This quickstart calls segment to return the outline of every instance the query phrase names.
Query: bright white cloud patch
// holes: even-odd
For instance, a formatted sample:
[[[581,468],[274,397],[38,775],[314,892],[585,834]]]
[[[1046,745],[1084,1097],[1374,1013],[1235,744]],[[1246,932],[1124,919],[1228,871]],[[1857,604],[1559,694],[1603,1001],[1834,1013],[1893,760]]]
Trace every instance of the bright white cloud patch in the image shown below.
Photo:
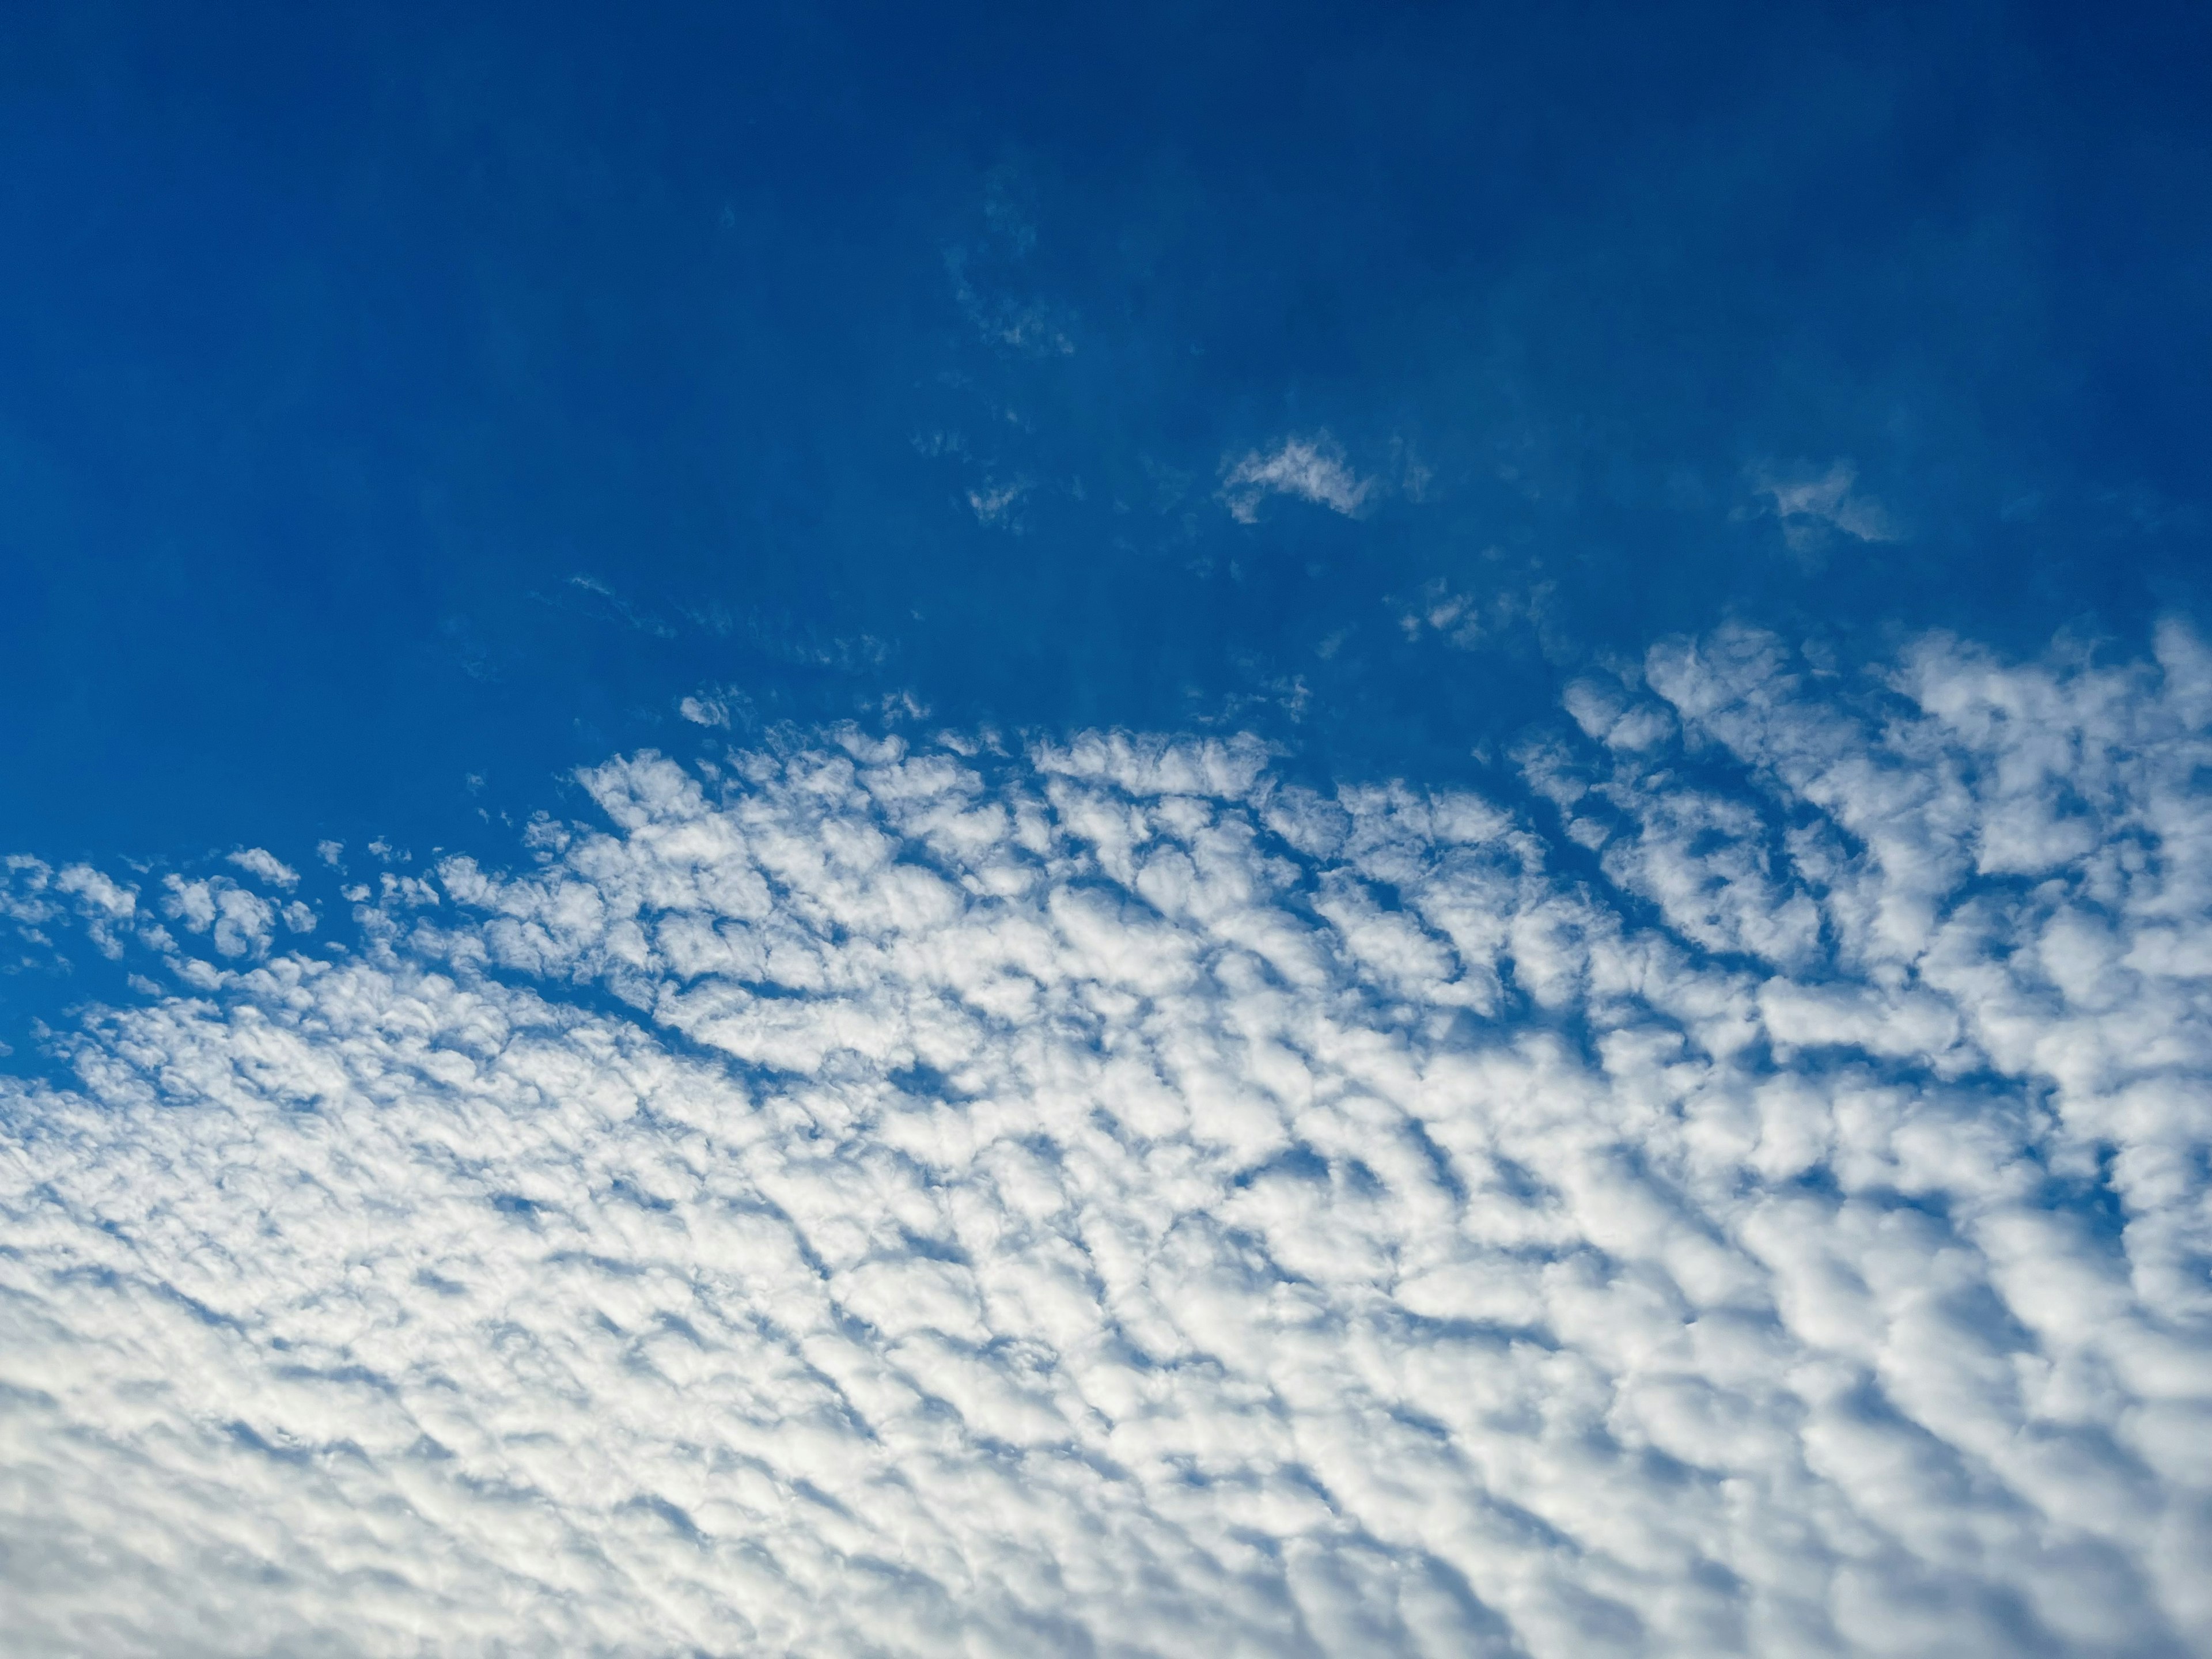
[[[9,1085],[0,1140],[0,1550],[10,1651],[559,1651],[1041,1654],[2179,1653],[2212,1644],[2211,916],[2212,664],[2173,631],[2154,666],[2009,665],[1931,641],[1870,690],[1843,687],[1749,634],[1655,650],[1638,682],[1579,684],[1561,738],[1525,751],[1526,808],[1391,786],[1315,795],[1272,781],[1255,750],[1096,736],[1000,764],[848,738],[705,779],[648,756],[591,775],[611,829],[540,825],[538,869],[503,875],[458,861],[363,915],[370,948],[335,964],[277,954],[234,889],[171,883],[161,906],[212,945],[204,990],[110,1017],[83,1039],[73,1093]]]
[[[1325,431],[1307,437],[1291,436],[1271,451],[1255,450],[1224,465],[1221,498],[1239,523],[1256,523],[1261,503],[1270,495],[1285,495],[1321,505],[1346,516],[1358,516],[1374,490],[1375,480],[1357,475],[1336,440]]]
[[[297,886],[299,873],[264,848],[241,848],[229,854],[228,861],[267,884],[287,890]]]

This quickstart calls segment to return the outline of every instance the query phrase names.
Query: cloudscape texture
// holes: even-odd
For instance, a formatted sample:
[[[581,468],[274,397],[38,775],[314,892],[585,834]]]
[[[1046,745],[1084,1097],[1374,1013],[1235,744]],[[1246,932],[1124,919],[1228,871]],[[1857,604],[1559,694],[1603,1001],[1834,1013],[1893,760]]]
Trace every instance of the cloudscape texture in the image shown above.
[[[1556,723],[1500,760],[1486,793],[1373,779],[1322,791],[1288,781],[1253,740],[787,730],[696,765],[632,752],[586,774],[594,812],[538,821],[513,857],[403,865],[347,848],[354,923],[313,908],[313,877],[256,848],[191,876],[12,862],[7,921],[26,951],[80,939],[154,978],[70,1035],[65,1080],[0,1079],[0,1538],[14,1652],[520,1652],[1033,1655],[2180,1654],[2212,1649],[2212,655],[2173,624],[2148,660],[2004,659],[1954,637],[1924,635],[1868,677],[1748,628],[1679,639],[1569,687]],[[1333,459],[1283,452],[1230,484],[1330,497]]]

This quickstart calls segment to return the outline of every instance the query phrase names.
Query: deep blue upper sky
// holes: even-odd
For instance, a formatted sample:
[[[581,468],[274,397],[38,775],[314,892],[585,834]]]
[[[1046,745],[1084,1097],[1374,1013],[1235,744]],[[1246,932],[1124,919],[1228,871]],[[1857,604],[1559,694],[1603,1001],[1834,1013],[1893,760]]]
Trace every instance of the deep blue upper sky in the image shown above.
[[[1857,649],[1930,625],[2026,649],[2067,627],[2137,645],[2154,611],[2204,612],[2205,434],[2212,429],[2212,58],[2202,8],[1622,6],[702,7],[70,6],[8,8],[0,50],[0,848],[65,857],[182,858],[247,841],[297,856],[323,835],[455,843],[483,830],[477,809],[561,806],[559,774],[620,748],[696,746],[676,700],[717,686],[737,722],[843,718],[909,691],[937,723],[1255,726],[1322,773],[1449,775],[1551,702],[1555,666],[1739,615]],[[1285,497],[1241,524],[1218,495],[1234,457],[1325,431],[1376,491],[1358,519]],[[1761,484],[1829,477],[1844,463],[1890,538],[1786,535]],[[1424,591],[1484,622],[1479,641],[1400,623]]]

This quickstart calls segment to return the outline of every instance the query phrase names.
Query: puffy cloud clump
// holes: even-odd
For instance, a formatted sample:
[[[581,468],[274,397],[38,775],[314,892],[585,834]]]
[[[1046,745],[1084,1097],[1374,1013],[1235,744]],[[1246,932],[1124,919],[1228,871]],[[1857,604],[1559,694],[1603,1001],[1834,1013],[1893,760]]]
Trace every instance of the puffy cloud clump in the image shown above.
[[[1092,735],[1010,757],[842,736],[696,770],[639,756],[589,775],[603,825],[539,824],[537,866],[498,872],[462,860],[361,912],[364,943],[333,961],[284,954],[229,891],[161,901],[216,948],[180,992],[92,1023],[67,1090],[12,1082],[0,1097],[0,1553],[10,1651],[921,1654],[2181,1654],[2212,1645],[2211,812],[2212,665],[2176,630],[2153,665],[2003,664],[1952,641],[1924,641],[1877,684],[1841,681],[1749,633],[1657,648],[1638,674],[1571,690],[1572,726],[1520,756],[1526,798],[1278,781],[1257,747]]]

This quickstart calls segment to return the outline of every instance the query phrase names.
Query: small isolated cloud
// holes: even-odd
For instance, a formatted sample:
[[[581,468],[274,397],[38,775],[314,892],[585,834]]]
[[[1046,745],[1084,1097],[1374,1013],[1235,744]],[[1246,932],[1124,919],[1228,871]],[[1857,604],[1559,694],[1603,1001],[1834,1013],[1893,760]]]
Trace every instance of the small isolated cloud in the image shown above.
[[[1436,634],[1457,648],[1474,649],[1514,629],[1540,628],[1548,616],[1555,584],[1548,582],[1496,586],[1485,594],[1460,590],[1439,576],[1409,593],[1393,596],[1386,601],[1396,612],[1400,629],[1410,643]]]
[[[676,711],[686,722],[714,731],[738,732],[757,729],[761,716],[752,700],[740,690],[726,685],[706,685],[678,700]]]
[[[297,872],[261,848],[241,848],[228,854],[228,861],[267,884],[288,890],[296,885],[300,878]]]
[[[1892,515],[1880,501],[1856,488],[1857,475],[1854,463],[1838,459],[1823,466],[1811,462],[1765,463],[1750,469],[1753,494],[1762,501],[1756,516],[1771,514],[1779,520],[1785,541],[1793,552],[1810,555],[1825,550],[1838,534],[1867,544],[1898,540],[1900,533]]]
[[[1325,429],[1309,436],[1289,436],[1273,450],[1255,449],[1224,465],[1220,495],[1233,517],[1240,523],[1255,524],[1261,504],[1269,495],[1285,495],[1320,505],[1346,516],[1358,517],[1373,494],[1376,480],[1356,474],[1340,444]]]
[[[929,705],[920,701],[911,690],[902,689],[884,695],[880,701],[879,707],[882,717],[886,724],[894,725],[902,721],[925,719],[931,711]]]
[[[988,526],[1001,526],[1010,528],[1018,527],[1016,514],[1018,504],[1031,487],[1027,480],[1018,478],[1004,483],[989,483],[967,492],[967,501],[979,521]]]

